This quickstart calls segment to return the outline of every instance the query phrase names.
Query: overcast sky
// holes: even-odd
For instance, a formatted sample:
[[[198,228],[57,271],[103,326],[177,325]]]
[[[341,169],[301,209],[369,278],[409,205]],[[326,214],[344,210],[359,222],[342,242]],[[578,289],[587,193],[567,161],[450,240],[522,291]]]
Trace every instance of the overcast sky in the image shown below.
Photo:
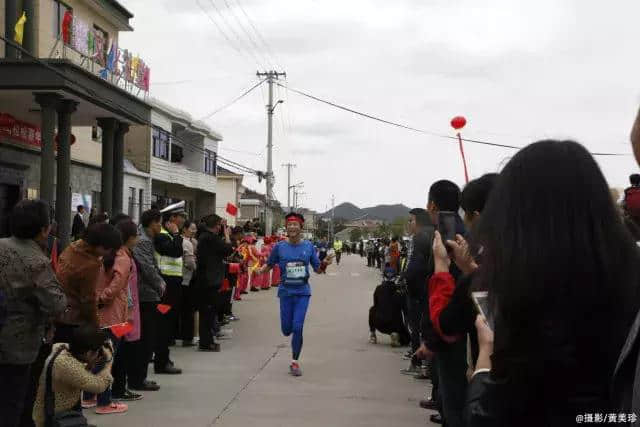
[[[258,81],[255,72],[273,63],[289,75],[285,84],[337,103],[435,133],[454,135],[448,123],[454,115],[465,115],[468,121],[463,136],[520,146],[545,137],[576,139],[594,152],[631,153],[627,137],[640,100],[640,57],[638,53],[640,2],[630,0],[608,3],[592,0],[485,1],[457,0],[184,0],[179,2],[160,0],[120,0],[134,15],[134,32],[121,34],[120,45],[140,54],[151,67],[151,94],[200,118],[228,102]],[[293,182],[304,181],[303,206],[325,211],[334,193],[337,204],[348,200],[361,207],[394,203],[424,207],[429,184],[445,177],[462,185],[464,176],[457,145],[445,139],[419,134],[361,118],[280,89],[273,95],[286,102],[276,109],[274,128],[275,197],[286,205],[286,171],[280,164],[294,162]],[[219,154],[256,169],[266,170],[266,85],[206,121],[224,137]],[[498,170],[514,150],[466,144],[465,148],[471,177]],[[631,156],[597,158],[611,186],[625,187],[629,174],[639,169]],[[243,7],[269,46],[270,54],[253,30],[239,5]],[[246,185],[264,192],[264,181],[259,186],[255,178],[245,178]],[[226,39],[215,24],[225,30]]]

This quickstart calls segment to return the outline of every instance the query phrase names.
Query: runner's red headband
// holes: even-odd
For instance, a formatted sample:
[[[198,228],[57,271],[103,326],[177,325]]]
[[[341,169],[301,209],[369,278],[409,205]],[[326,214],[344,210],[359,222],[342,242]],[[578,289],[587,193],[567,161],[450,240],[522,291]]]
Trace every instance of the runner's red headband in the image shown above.
[[[286,217],[286,222],[297,222],[301,225],[305,224],[304,223],[304,220],[296,216],[292,216],[287,218]]]

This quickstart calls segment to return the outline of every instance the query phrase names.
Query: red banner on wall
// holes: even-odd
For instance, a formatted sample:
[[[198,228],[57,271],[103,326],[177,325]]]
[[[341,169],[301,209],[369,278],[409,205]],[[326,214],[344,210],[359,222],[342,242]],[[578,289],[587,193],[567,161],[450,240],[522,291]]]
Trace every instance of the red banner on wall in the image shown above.
[[[30,145],[40,147],[41,145],[41,132],[39,127],[35,125],[15,119],[14,118],[13,123],[0,123],[0,137],[5,137],[15,141],[21,142]]]

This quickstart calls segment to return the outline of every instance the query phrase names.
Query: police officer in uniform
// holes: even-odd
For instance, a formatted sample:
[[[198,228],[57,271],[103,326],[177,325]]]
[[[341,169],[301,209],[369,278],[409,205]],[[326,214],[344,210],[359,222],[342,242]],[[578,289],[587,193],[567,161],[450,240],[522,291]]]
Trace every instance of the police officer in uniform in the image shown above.
[[[185,221],[185,202],[183,201],[168,206],[161,210],[163,217],[163,226],[161,232],[154,237],[155,254],[159,270],[162,277],[167,285],[161,303],[172,307],[169,311],[164,314],[157,312],[158,319],[157,324],[157,341],[155,349],[154,368],[156,374],[181,374],[182,370],[174,366],[169,357],[169,345],[175,334],[180,313],[183,267],[183,239],[179,232]]]

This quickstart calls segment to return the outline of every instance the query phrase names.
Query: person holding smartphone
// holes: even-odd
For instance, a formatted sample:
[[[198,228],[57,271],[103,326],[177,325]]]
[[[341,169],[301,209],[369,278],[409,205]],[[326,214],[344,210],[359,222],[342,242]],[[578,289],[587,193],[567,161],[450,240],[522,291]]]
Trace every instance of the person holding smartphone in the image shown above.
[[[491,311],[494,316],[495,330],[491,331],[482,318],[476,320],[480,351],[475,373],[470,383],[465,408],[466,426],[575,426],[578,415],[594,413],[638,414],[639,399],[633,399],[634,380],[637,370],[637,345],[626,335],[638,327],[639,318],[633,323],[639,309],[640,257],[636,243],[625,227],[611,199],[608,185],[595,159],[584,147],[573,141],[546,140],[534,143],[519,151],[504,167],[487,203],[475,233],[475,238],[483,248],[481,265],[477,273],[477,287],[487,289]]]
[[[278,243],[273,249],[265,266],[259,269],[258,273],[265,273],[272,269],[276,264],[280,266],[281,274],[281,283],[278,288],[278,296],[280,300],[281,327],[284,335],[288,336],[292,335],[292,360],[289,371],[292,376],[302,376],[299,360],[302,349],[303,339],[303,327],[311,295],[311,288],[309,284],[309,266],[317,273],[324,273],[326,268],[332,261],[332,255],[328,255],[321,263],[311,242],[302,238],[302,229],[304,222],[304,218],[302,214],[292,212],[285,216],[288,240]]]

